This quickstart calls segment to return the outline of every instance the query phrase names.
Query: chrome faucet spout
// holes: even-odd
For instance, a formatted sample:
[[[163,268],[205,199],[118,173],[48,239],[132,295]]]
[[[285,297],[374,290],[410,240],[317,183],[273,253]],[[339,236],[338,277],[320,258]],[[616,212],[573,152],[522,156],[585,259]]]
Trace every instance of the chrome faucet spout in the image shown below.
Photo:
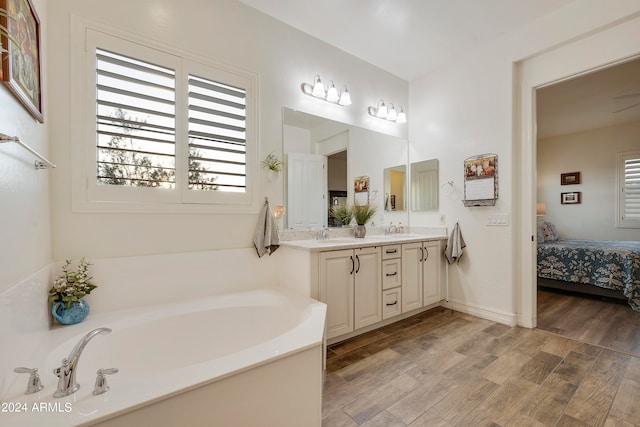
[[[76,344],[67,358],[63,359],[60,367],[53,370],[54,374],[59,377],[58,386],[56,392],[54,393],[54,397],[63,397],[73,393],[79,389],[79,385],[76,381],[76,372],[79,359],[85,347],[90,340],[96,336],[111,333],[112,329],[103,327],[92,330],[80,339],[80,341]]]

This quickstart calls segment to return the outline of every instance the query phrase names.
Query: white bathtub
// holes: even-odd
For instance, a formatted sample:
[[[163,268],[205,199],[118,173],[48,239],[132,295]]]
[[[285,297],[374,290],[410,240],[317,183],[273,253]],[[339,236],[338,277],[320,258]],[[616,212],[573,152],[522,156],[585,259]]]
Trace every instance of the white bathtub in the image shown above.
[[[268,289],[212,297],[131,311],[90,316],[81,324],[55,328],[40,352],[41,356],[26,364],[38,368],[45,389],[33,395],[24,395],[27,377],[19,377],[1,403],[0,424],[4,426],[144,425],[287,426],[320,426],[324,321],[326,305],[310,299],[297,297],[284,291]],[[68,397],[57,399],[52,397],[58,380],[52,372],[83,335],[97,327],[112,328],[111,334],[95,336],[86,346],[80,358],[76,372],[80,390]],[[108,377],[110,391],[98,396],[92,395],[97,369],[114,367],[121,371]]]

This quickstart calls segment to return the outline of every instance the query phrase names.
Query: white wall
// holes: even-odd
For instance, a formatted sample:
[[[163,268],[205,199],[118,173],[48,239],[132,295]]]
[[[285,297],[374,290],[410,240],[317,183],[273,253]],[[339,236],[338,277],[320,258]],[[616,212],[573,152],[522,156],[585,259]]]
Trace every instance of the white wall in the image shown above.
[[[531,244],[530,237],[533,231],[534,206],[532,190],[522,183],[532,179],[530,168],[523,168],[523,161],[531,162],[531,158],[521,154],[521,131],[518,127],[520,86],[514,69],[517,62],[567,44],[578,43],[589,35],[621,25],[640,10],[638,2],[628,1],[610,2],[587,1],[575,2],[469,54],[457,57],[448,64],[410,83],[410,103],[413,120],[409,120],[410,156],[411,162],[437,157],[440,162],[440,182],[453,181],[456,189],[451,196],[440,196],[440,213],[445,214],[447,227],[459,220],[467,247],[460,263],[449,268],[449,294],[452,305],[456,308],[505,322],[517,322],[519,309],[518,253]],[[469,156],[495,152],[499,157],[499,199],[494,207],[465,208],[461,201],[463,197],[463,160]],[[411,214],[411,225],[435,225],[437,214]],[[487,226],[487,217],[494,214],[508,214],[511,223],[505,227]],[[576,58],[566,55],[558,61],[569,64]]]
[[[0,293],[51,262],[51,247],[49,215],[49,179],[57,170],[35,170],[34,165],[35,157],[16,144],[12,143],[0,144],[0,242]],[[47,29],[47,2],[43,0],[35,0],[34,6],[41,22],[42,72],[43,99],[45,119],[44,125],[37,122],[22,106],[4,84],[0,84],[0,133],[18,137],[44,155],[48,155],[47,142],[47,128],[51,120],[50,109],[47,105],[48,72],[47,65],[46,33]]]
[[[544,220],[553,222],[557,227],[561,237],[612,240],[640,240],[640,229],[628,229],[616,228],[617,160],[617,153],[636,149],[640,149],[640,121],[539,140],[537,146],[537,176],[538,186],[537,197],[539,202],[545,202],[546,212]],[[560,192],[581,191],[581,203],[573,205],[568,204],[562,205],[560,201]],[[581,172],[581,183],[576,185],[560,185],[560,174],[575,171]]]
[[[69,161],[71,128],[76,125],[69,112],[71,104],[82,101],[69,98],[76,82],[69,81],[70,47],[69,23],[72,15],[109,26],[226,64],[259,74],[259,117],[260,161],[272,151],[282,157],[282,107],[286,106],[324,117],[364,127],[371,126],[365,109],[381,97],[397,100],[398,104],[407,105],[408,83],[235,1],[229,0],[140,1],[118,0],[108,2],[93,0],[60,0],[48,11],[51,24],[59,27],[59,32],[52,34],[50,48],[55,54],[51,59],[50,69],[56,80],[50,91],[51,98],[56,100],[56,107],[50,114],[53,159],[59,163],[59,169],[51,186],[53,217],[53,255],[56,260],[85,256],[92,258],[250,247],[258,215],[186,214],[118,214],[73,212],[71,208]],[[316,100],[303,94],[300,89],[301,82],[311,82],[315,74],[348,86],[354,103],[347,108]],[[269,181],[262,169],[260,196],[268,196],[273,205],[283,204],[283,180]],[[406,138],[406,127],[387,126],[382,131]]]

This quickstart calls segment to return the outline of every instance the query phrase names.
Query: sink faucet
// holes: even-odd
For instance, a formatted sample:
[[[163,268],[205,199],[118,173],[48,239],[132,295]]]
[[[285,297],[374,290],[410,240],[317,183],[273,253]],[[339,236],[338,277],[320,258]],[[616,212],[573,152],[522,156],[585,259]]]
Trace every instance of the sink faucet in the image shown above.
[[[395,234],[397,230],[397,228],[395,225],[391,224],[386,228],[385,233],[386,236],[390,236]]]
[[[108,328],[98,328],[91,331],[81,338],[79,342],[75,346],[67,358],[64,358],[60,367],[54,369],[53,372],[59,379],[57,389],[53,396],[57,398],[69,395],[77,391],[80,386],[76,382],[76,372],[79,359],[87,343],[94,337],[98,335],[110,333],[112,330]]]
[[[321,232],[319,238],[319,240],[326,240],[329,238],[329,234],[330,230],[328,227],[324,227]]]

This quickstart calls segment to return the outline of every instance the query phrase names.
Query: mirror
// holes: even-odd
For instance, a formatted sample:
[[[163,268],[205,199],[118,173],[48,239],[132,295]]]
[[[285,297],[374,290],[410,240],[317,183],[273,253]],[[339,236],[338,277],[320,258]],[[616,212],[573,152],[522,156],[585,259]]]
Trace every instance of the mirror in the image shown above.
[[[403,211],[407,208],[405,207],[406,193],[405,189],[406,175],[406,165],[400,165],[384,169],[384,198],[385,196],[384,207],[385,211]]]
[[[410,168],[411,178],[411,209],[414,211],[426,211],[438,209],[438,191],[439,187],[438,182],[438,159],[431,159],[419,162],[412,163]]]
[[[285,162],[284,196],[285,210],[284,229],[310,229],[328,226],[338,226],[330,214],[330,205],[348,202],[350,206],[354,201],[354,178],[363,176],[369,178],[369,201],[378,207],[378,212],[372,221],[376,225],[401,222],[408,224],[408,214],[406,210],[384,211],[385,169],[403,166],[407,169],[408,145],[407,140],[283,107],[283,150]]]

